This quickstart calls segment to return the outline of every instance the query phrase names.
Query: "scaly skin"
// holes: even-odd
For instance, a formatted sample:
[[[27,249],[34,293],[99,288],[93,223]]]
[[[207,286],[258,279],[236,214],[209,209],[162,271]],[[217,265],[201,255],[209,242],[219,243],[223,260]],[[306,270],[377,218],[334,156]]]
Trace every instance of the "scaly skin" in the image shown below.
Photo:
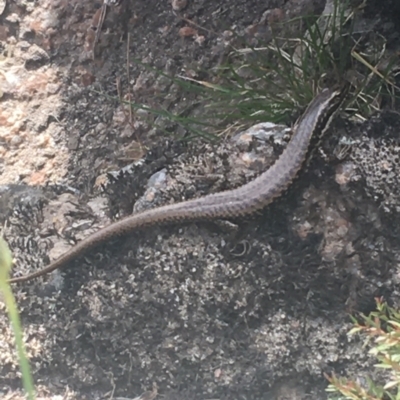
[[[314,98],[297,124],[293,136],[284,151],[278,159],[269,169],[254,180],[245,185],[235,189],[149,210],[125,218],[101,229],[80,242],[73,247],[66,253],[41,270],[36,271],[27,275],[10,279],[8,283],[21,283],[42,276],[61,267],[95,247],[117,237],[126,235],[136,231],[150,226],[201,220],[226,219],[246,216],[264,208],[278,197],[282,195],[295,178],[305,161],[309,159],[330,123],[335,113],[341,105],[347,94],[348,84],[337,90],[324,90]]]

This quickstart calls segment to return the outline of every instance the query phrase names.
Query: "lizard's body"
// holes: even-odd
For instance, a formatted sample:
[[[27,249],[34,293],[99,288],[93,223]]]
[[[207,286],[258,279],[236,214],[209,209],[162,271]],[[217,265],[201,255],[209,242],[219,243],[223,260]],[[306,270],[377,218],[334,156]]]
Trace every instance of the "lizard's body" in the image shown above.
[[[226,219],[240,217],[251,214],[262,209],[283,193],[295,178],[303,164],[313,150],[346,96],[348,85],[340,90],[324,90],[314,98],[297,124],[293,135],[286,148],[278,159],[269,169],[254,180],[239,188],[153,209],[138,213],[106,226],[75,245],[70,250],[43,269],[27,275],[10,279],[10,283],[23,282],[41,276],[65,265],[90,249],[108,241],[113,238],[125,235],[146,227],[163,224],[185,222],[199,220]],[[314,145],[311,141],[315,141]]]

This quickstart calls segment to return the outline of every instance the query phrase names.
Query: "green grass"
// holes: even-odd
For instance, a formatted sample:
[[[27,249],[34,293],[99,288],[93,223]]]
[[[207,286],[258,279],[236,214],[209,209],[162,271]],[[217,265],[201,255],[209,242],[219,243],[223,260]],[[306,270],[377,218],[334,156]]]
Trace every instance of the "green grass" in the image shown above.
[[[336,1],[332,13],[318,17],[312,16],[285,21],[283,25],[276,24],[273,31],[274,39],[270,42],[253,47],[240,38],[236,41],[242,44],[242,48],[231,48],[224,63],[209,74],[199,70],[197,76],[208,76],[202,80],[179,75],[171,76],[151,66],[134,59],[137,65],[180,90],[182,98],[189,98],[187,107],[183,101],[172,110],[168,107],[154,106],[154,104],[164,104],[163,94],[152,99],[152,105],[130,101],[122,101],[131,113],[140,111],[148,115],[150,125],[171,134],[176,131],[175,126],[181,126],[185,133],[185,140],[196,138],[212,141],[237,131],[238,127],[245,128],[260,122],[290,123],[309,102],[321,88],[340,82],[344,79],[350,80],[354,88],[352,97],[353,113],[361,120],[367,117],[379,107],[382,96],[392,96],[391,90],[393,86],[391,78],[395,64],[395,55],[392,60],[387,54],[385,40],[372,32],[364,36],[355,32],[355,22],[361,9],[351,9],[348,1]],[[304,34],[300,37],[284,38],[286,26],[295,25],[306,26]],[[195,108],[200,117],[193,112]]]
[[[370,347],[368,352],[377,359],[376,368],[387,372],[385,381],[378,383],[369,378],[365,379],[366,384],[362,385],[350,379],[338,377],[334,375],[328,377],[330,384],[327,390],[332,394],[330,399],[341,400],[400,400],[400,313],[389,306],[380,299],[377,299],[377,311],[373,312],[368,316],[362,315],[360,323],[353,319],[354,326],[349,335],[360,334],[365,340],[365,345]]]
[[[2,292],[13,331],[15,339],[15,343],[22,375],[23,386],[29,400],[35,400],[35,393],[33,381],[28,360],[26,356],[21,325],[17,306],[9,284],[7,283],[12,266],[12,258],[10,250],[4,240],[0,236],[0,292]]]

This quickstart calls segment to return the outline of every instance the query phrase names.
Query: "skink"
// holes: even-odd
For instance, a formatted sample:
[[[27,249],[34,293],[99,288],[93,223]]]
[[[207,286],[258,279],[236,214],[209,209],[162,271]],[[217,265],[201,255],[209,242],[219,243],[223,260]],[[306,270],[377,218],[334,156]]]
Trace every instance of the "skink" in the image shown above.
[[[268,170],[252,181],[236,189],[209,195],[200,198],[164,206],[138,213],[106,226],[75,245],[66,253],[42,269],[20,277],[15,277],[9,280],[10,283],[20,283],[39,277],[66,265],[89,250],[114,238],[132,233],[140,229],[156,225],[164,225],[170,223],[178,223],[201,220],[226,219],[246,216],[262,209],[284,193],[295,178],[303,165],[311,156],[340,106],[346,97],[349,85],[347,84],[336,90],[324,89],[314,98],[294,128],[294,133],[286,148],[277,160]]]

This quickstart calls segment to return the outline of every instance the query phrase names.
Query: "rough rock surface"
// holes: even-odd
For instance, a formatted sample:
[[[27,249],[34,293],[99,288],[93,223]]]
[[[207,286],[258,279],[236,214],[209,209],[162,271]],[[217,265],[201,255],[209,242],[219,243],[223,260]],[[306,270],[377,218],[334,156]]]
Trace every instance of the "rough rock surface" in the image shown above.
[[[370,312],[378,295],[399,306],[399,259],[398,130],[400,119],[397,112],[382,112],[360,126],[350,128],[338,121],[331,133],[336,137],[351,137],[351,151],[344,160],[327,163],[317,158],[289,192],[262,214],[232,226],[202,223],[151,229],[96,249],[54,275],[14,288],[24,325],[27,348],[40,397],[48,399],[58,395],[66,399],[134,398],[147,391],[144,396],[169,399],[325,399],[325,372],[364,378],[372,373],[372,361],[359,342],[346,336],[350,326],[348,311]],[[274,142],[242,134],[219,144],[179,144],[165,134],[176,126],[161,120],[165,131],[153,128],[154,118],[138,113],[132,123],[117,98],[131,89],[132,100],[184,112],[193,99],[182,95],[176,85],[131,61],[130,75],[126,74],[126,28],[130,32],[130,56],[170,73],[210,69],[221,61],[227,48],[228,30],[244,33],[249,41],[268,37],[268,21],[285,13],[293,16],[323,9],[323,2],[234,0],[215,2],[124,1],[107,15],[96,59],[91,59],[92,27],[100,2],[51,0],[9,2],[1,17],[0,41],[10,51],[0,65],[0,217],[17,263],[16,274],[39,268],[100,227],[133,212],[239,186],[265,170],[284,147],[287,131]],[[18,398],[20,382],[9,323],[2,312],[0,347],[0,397]],[[365,13],[366,19],[379,15],[390,45],[399,33],[395,12],[385,16],[379,1],[370,1]],[[187,19],[197,22],[196,32],[188,31]],[[324,143],[326,154],[335,153],[329,140]]]

